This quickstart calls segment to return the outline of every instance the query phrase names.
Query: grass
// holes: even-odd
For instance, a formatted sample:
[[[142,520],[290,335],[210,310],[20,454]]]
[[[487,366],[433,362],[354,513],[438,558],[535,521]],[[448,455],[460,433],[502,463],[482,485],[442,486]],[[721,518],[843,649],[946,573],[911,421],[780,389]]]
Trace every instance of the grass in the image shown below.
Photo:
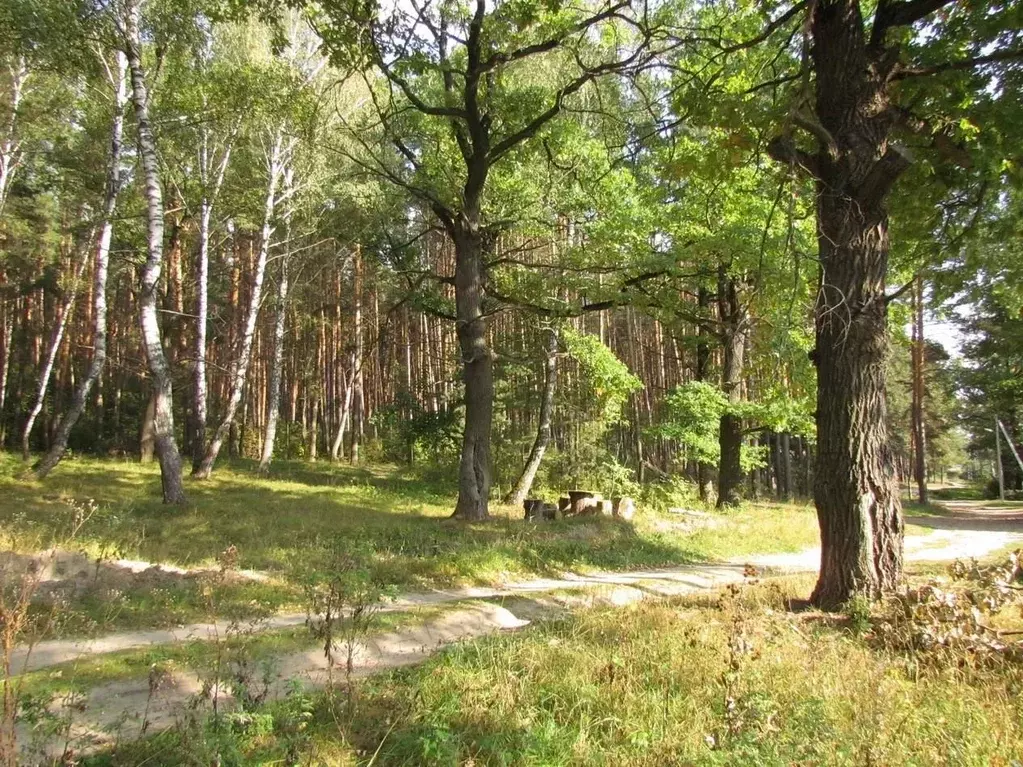
[[[862,765],[1007,765],[1023,751],[1022,673],[1019,666],[967,673],[957,664],[933,667],[880,647],[841,616],[791,611],[793,595],[805,595],[812,579],[798,577],[721,594],[638,604],[625,609],[593,608],[510,635],[498,636],[449,648],[423,665],[368,679],[358,688],[354,710],[340,711],[328,694],[303,703],[309,712],[308,726],[298,733],[292,727],[294,701],[264,709],[274,727],[218,735],[217,754],[232,754],[228,764],[405,765]],[[210,740],[171,731],[86,762],[98,765],[180,765]]]
[[[259,478],[249,462],[222,466],[205,482],[187,481],[188,505],[178,509],[160,503],[158,467],[131,462],[82,458],[66,459],[44,483],[20,477],[23,465],[11,455],[0,456],[0,526],[18,551],[39,551],[71,524],[71,502],[94,499],[99,508],[75,542],[92,557],[123,557],[190,567],[215,567],[218,554],[229,546],[238,547],[238,567],[266,572],[272,579],[264,583],[233,583],[219,592],[217,612],[242,615],[261,614],[303,606],[303,583],[335,566],[339,558],[352,561],[375,582],[409,590],[465,584],[491,584],[507,580],[572,571],[658,567],[765,551],[795,551],[817,543],[817,524],[810,506],[757,504],[716,518],[715,526],[693,530],[674,516],[642,508],[633,524],[598,518],[538,524],[523,523],[520,510],[495,505],[493,520],[470,524],[447,519],[454,502],[454,488],[435,485],[391,466],[355,467],[325,463],[279,462],[271,478]],[[206,617],[209,610],[201,578],[178,578],[139,582],[96,593],[87,592],[73,596],[74,611],[63,616],[65,634],[180,624]]]

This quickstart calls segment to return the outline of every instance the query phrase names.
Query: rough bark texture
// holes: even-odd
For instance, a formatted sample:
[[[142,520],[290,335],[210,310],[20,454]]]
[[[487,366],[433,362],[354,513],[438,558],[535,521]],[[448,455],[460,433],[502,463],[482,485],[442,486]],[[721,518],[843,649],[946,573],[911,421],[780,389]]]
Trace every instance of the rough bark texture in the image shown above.
[[[887,144],[892,125],[888,107],[886,56],[867,41],[859,3],[854,0],[825,0],[813,6],[812,25],[817,117],[828,140],[821,140],[815,163],[818,182],[818,241],[820,261],[820,284],[815,313],[816,338],[818,463],[814,491],[822,538],[822,567],[811,601],[822,607],[836,607],[858,593],[872,597],[895,588],[901,575],[903,522],[888,439],[885,388],[885,362],[887,351],[885,284],[889,249],[886,195],[904,166],[902,153]]]
[[[140,326],[153,389],[154,407],[155,447],[161,470],[164,503],[184,503],[185,497],[181,474],[181,460],[174,434],[171,376],[164,353],[158,317],[158,287],[163,257],[164,216],[159,174],[159,163],[148,111],[148,95],[141,60],[139,28],[139,9],[137,3],[130,1],[125,9],[124,27],[125,49],[132,86],[132,96],[137,126],[138,149],[144,175],[144,187],[147,215],[147,259],[141,272]]]
[[[491,480],[490,451],[494,388],[492,355],[486,340],[486,329],[483,311],[483,237],[476,223],[462,220],[455,240],[456,258],[455,283],[457,325],[456,330],[462,357],[465,398],[465,425],[459,471],[459,492],[454,516],[471,521],[488,518],[488,505]]]
[[[734,278],[722,266],[719,276],[719,312],[723,345],[722,386],[730,404],[741,402],[744,359],[748,329],[745,312],[739,300],[738,289]],[[717,504],[718,508],[738,505],[741,501],[741,490],[743,479],[741,464],[741,453],[743,434],[741,418],[730,411],[721,416],[719,430],[720,459]]]
[[[530,490],[551,438],[551,425],[553,414],[558,372],[558,332],[552,328],[549,333],[545,365],[545,380],[541,403],[537,433],[525,465],[514,487],[504,499],[505,503],[515,505],[523,503]]]
[[[89,368],[77,387],[70,407],[58,424],[53,441],[47,453],[33,468],[37,478],[42,479],[58,464],[66,451],[71,432],[86,407],[90,392],[101,376],[107,357],[107,281],[109,268],[109,255],[117,197],[119,191],[124,115],[127,99],[126,61],[122,54],[118,54],[117,66],[113,74],[116,79],[114,83],[115,99],[110,142],[110,152],[101,228],[96,248],[93,275],[93,353]]]

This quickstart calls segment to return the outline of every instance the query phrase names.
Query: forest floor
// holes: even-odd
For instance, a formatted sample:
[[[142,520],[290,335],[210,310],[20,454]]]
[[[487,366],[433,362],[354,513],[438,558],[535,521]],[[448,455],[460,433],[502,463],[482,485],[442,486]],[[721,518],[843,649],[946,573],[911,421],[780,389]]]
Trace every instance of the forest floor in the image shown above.
[[[193,505],[181,513],[164,508],[154,498],[156,474],[131,464],[77,461],[68,464],[63,480],[40,488],[7,472],[0,492],[19,499],[13,512],[0,510],[8,544],[8,567],[47,537],[59,534],[61,510],[94,500],[97,507],[63,563],[50,582],[73,582],[72,596],[60,607],[82,617],[62,618],[61,631],[72,638],[38,643],[31,656],[15,653],[14,668],[25,668],[24,689],[39,705],[35,724],[22,726],[22,744],[48,752],[113,745],[116,764],[165,764],[151,753],[154,737],[135,747],[122,742],[169,727],[179,735],[196,706],[218,712],[285,709],[269,716],[276,729],[308,691],[344,676],[356,678],[419,662],[455,642],[532,626],[526,645],[561,624],[583,624],[609,609],[636,610],[639,601],[689,605],[683,595],[746,583],[744,564],[794,571],[815,569],[820,553],[807,545],[817,534],[811,508],[761,504],[727,515],[677,515],[649,508],[632,526],[598,519],[534,526],[515,519],[518,510],[499,509],[498,519],[473,527],[442,522],[451,498],[391,469],[356,470],[322,465],[296,479],[256,480],[242,467],[221,472],[214,482],[191,486]],[[361,630],[342,621],[333,627],[336,669],[327,664],[322,630],[316,638],[306,625],[306,611],[297,611],[310,570],[352,563],[370,573],[390,575],[397,594]],[[969,508],[941,516],[910,517],[907,559],[932,561],[993,554],[1023,540],[1015,531],[990,527],[964,532],[943,527]],[[453,763],[444,733],[418,741],[421,748],[438,748],[437,755],[391,759],[408,747],[407,737],[385,763]],[[354,764],[364,760],[353,740],[342,758],[308,762]],[[218,568],[217,553],[231,544],[239,547],[228,571]],[[287,517],[296,515],[318,530],[319,536],[292,539],[302,526]],[[782,581],[805,594],[812,583],[798,575]],[[351,721],[351,738],[368,738],[365,720]],[[97,612],[115,591],[120,602]],[[359,542],[358,519],[370,525]],[[447,565],[411,561],[434,557]],[[307,503],[285,513],[285,506],[303,500]],[[146,527],[132,538],[133,521]],[[349,700],[345,716],[358,718]],[[644,621],[658,610],[641,608]],[[194,614],[207,620],[183,625]],[[148,559],[166,552],[169,560]]]
[[[121,742],[169,727],[178,729],[199,700],[221,712],[289,700],[298,686],[306,691],[327,686],[331,678],[351,680],[423,661],[441,649],[460,641],[517,630],[530,625],[577,619],[580,612],[626,607],[655,596],[661,602],[730,585],[737,588],[750,581],[746,564],[770,568],[769,573],[815,569],[820,550],[809,549],[796,555],[761,555],[740,557],[732,564],[687,566],[645,571],[577,573],[510,583],[499,589],[468,587],[402,594],[389,601],[365,632],[347,634],[340,624],[335,630],[335,662],[339,667],[328,664],[322,645],[306,628],[306,613],[284,614],[260,620],[197,624],[176,629],[117,633],[90,640],[49,641],[35,646],[28,658],[23,651],[15,654],[14,667],[29,671],[22,678],[27,694],[49,702],[46,709],[50,724],[45,738],[22,727],[22,743],[54,756],[70,744],[77,750],[120,745],[122,758],[137,751]],[[1023,534],[986,530],[954,534],[939,528],[907,539],[907,560],[935,562],[970,556],[985,556],[1023,541]],[[809,589],[805,577],[789,578],[785,583]],[[236,701],[239,680],[252,701]]]
[[[218,616],[250,619],[304,609],[309,586],[337,569],[356,570],[370,582],[406,591],[467,586],[498,587],[509,582],[574,573],[660,568],[766,552],[797,552],[814,545],[818,536],[815,513],[808,504],[757,503],[728,514],[671,515],[663,505],[644,504],[631,524],[597,517],[526,525],[520,509],[493,504],[491,521],[469,524],[447,519],[455,501],[450,487],[393,466],[354,467],[328,463],[278,462],[271,478],[260,478],[248,462],[219,467],[209,481],[185,483],[190,500],[184,508],[169,508],[160,502],[158,468],[125,461],[79,459],[64,461],[44,483],[20,477],[24,465],[13,456],[1,456],[0,467],[0,548],[9,558],[34,556],[63,540],[83,511],[88,517],[42,590],[62,604],[61,635],[94,635],[115,630],[167,628],[207,619],[212,609]],[[219,578],[222,553],[230,549],[231,573]],[[210,581],[217,581],[216,605],[209,600]]]

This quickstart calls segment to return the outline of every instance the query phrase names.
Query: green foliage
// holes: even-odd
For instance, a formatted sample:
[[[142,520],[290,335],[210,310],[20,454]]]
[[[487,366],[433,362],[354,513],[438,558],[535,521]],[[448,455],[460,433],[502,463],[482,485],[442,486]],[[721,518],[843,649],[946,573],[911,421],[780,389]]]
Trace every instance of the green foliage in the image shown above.
[[[691,450],[694,460],[716,464],[720,457],[720,446],[718,440],[720,418],[727,413],[738,415],[747,425],[747,429],[765,428],[774,431],[801,434],[812,433],[813,424],[808,402],[790,398],[779,388],[770,388],[768,397],[758,402],[742,401],[733,404],[719,387],[706,382],[693,381],[676,388],[665,399],[667,410],[660,423],[649,430],[656,435],[677,440]],[[741,458],[742,471],[749,471],[764,465],[767,448],[743,443]]]
[[[562,333],[562,341],[569,355],[578,362],[588,381],[592,397],[591,403],[584,412],[595,420],[605,425],[611,425],[621,421],[624,406],[631,394],[643,388],[643,384],[615,354],[594,335],[579,332],[571,328],[565,328]]]
[[[452,460],[457,460],[464,417],[463,410],[457,409],[431,411],[425,408],[421,402],[408,394],[402,393],[394,402],[379,409],[373,414],[374,422],[380,430],[384,457],[390,461],[415,463],[423,460],[448,466]]]
[[[728,398],[718,387],[706,382],[693,381],[676,388],[666,397],[667,417],[656,429],[658,434],[677,440],[691,449],[696,460],[708,463],[716,463],[720,455],[718,440],[719,420],[729,410]]]

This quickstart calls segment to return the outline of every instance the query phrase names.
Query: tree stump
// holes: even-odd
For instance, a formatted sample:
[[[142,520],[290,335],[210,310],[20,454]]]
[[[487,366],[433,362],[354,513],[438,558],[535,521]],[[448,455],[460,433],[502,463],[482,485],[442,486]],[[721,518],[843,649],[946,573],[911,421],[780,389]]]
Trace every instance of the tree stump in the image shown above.
[[[613,516],[624,521],[630,521],[634,517],[636,509],[634,500],[629,497],[620,497],[613,500]]]
[[[559,499],[557,508],[558,514],[556,518],[561,518],[568,515],[570,513],[571,505],[571,500],[567,497],[561,497]]]
[[[612,500],[606,499],[598,501],[598,511],[601,516],[608,517],[612,517],[613,515],[614,506]]]
[[[570,514],[575,515],[593,514],[597,512],[597,507],[601,498],[600,494],[590,491],[572,490],[568,492],[570,500]]]
[[[542,513],[544,505],[543,499],[526,499],[523,503],[525,514],[525,520],[535,520],[542,517]]]

